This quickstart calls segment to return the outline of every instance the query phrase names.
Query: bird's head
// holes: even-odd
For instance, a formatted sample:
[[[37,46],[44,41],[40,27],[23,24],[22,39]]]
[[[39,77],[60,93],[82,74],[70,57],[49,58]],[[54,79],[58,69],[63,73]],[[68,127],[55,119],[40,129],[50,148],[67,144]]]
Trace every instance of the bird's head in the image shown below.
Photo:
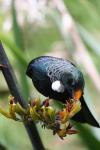
[[[66,73],[62,75],[62,80],[61,78],[62,84],[63,84],[66,91],[68,91],[68,93],[72,99],[74,99],[79,100],[83,93],[84,85],[84,79],[82,73],[79,71],[75,72],[74,71],[74,75],[72,72]]]

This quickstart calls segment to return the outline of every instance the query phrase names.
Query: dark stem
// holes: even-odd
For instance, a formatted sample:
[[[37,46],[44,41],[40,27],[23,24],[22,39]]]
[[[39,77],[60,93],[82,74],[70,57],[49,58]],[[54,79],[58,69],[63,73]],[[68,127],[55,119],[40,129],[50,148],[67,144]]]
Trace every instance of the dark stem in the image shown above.
[[[7,57],[1,42],[0,43],[0,64],[5,66],[7,67],[2,67],[2,69],[1,69],[6,81],[12,96],[16,97],[15,98],[15,102],[19,102],[22,106],[22,107],[27,108],[28,106],[28,105],[22,96],[20,92],[18,87],[17,80],[14,73],[9,61]],[[31,142],[33,146],[33,148],[34,146],[36,150],[45,150],[45,148],[44,148],[41,140],[36,127],[34,123],[35,122],[26,122],[28,123],[24,123],[26,129],[30,138]]]

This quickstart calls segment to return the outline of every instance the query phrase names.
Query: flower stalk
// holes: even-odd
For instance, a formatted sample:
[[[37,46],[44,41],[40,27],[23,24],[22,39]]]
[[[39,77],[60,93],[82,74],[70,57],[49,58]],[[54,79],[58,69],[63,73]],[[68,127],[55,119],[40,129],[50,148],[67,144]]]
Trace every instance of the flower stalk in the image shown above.
[[[22,107],[26,109],[28,106],[28,105],[22,96],[22,94],[20,92],[18,85],[17,80],[14,73],[8,58],[7,57],[7,56],[0,40],[0,68],[2,72],[7,83],[9,89],[11,93],[11,95],[15,96],[14,97],[14,101],[17,103],[18,102]],[[43,145],[40,137],[36,127],[34,123],[35,122],[30,121],[32,122],[25,122],[24,125],[28,134],[34,150],[34,147],[37,150],[45,150],[44,146]],[[11,117],[11,113],[10,115],[7,111],[6,113],[1,107],[0,109],[2,114],[6,115],[4,116],[8,115],[9,117],[7,118]]]
[[[29,104],[28,103],[28,108],[23,108],[17,101],[17,104],[14,100],[14,97],[10,96],[9,101],[9,110],[8,112],[1,108],[0,109],[0,113],[6,117],[12,119],[16,121],[26,122],[33,121],[37,123],[37,122],[39,123],[40,122],[42,126],[43,127],[52,130],[54,135],[56,134],[62,139],[68,134],[75,134],[79,132],[70,128],[72,128],[72,127],[69,122],[69,119],[73,117],[76,113],[80,111],[81,107],[81,105],[80,101],[74,100],[72,99],[69,101],[64,105],[62,110],[57,111],[52,107],[54,106],[50,106],[49,101],[50,100],[45,100],[42,104],[40,98],[38,98],[33,101]]]

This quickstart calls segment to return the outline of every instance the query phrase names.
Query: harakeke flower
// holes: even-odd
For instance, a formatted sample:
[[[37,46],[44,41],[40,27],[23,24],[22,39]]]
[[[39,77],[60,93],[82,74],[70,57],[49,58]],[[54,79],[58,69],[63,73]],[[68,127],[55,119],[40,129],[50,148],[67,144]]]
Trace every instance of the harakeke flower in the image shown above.
[[[47,128],[52,130],[54,135],[56,134],[62,139],[68,134],[75,134],[79,132],[70,128],[72,128],[72,125],[70,125],[69,121],[76,113],[80,111],[81,107],[81,105],[80,101],[75,100],[71,99],[72,100],[67,101],[62,110],[57,111],[51,106],[50,105],[48,100],[43,101],[42,104],[40,98],[37,98],[29,104],[27,109],[25,109],[17,102],[16,104],[14,101],[14,97],[10,96],[9,99],[9,110],[8,112],[4,110],[4,109],[0,107],[0,113],[4,116],[8,118],[12,119],[16,121],[29,122],[27,121],[33,120],[34,122],[38,122],[42,123],[42,127]]]

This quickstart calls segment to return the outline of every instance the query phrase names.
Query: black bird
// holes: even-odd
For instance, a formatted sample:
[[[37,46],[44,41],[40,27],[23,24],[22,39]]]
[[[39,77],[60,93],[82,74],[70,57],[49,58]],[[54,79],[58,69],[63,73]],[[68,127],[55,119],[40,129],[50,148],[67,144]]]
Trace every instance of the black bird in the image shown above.
[[[64,103],[71,98],[74,99],[80,99],[82,107],[82,108],[72,119],[81,123],[87,123],[91,125],[96,127],[100,127],[99,123],[98,123],[89,109],[85,101],[83,96],[84,86],[84,79],[83,75],[79,69],[71,62],[67,60],[61,59],[63,58],[59,58],[48,56],[43,56],[36,58],[31,61],[28,66],[26,73],[32,80],[35,87],[39,92],[45,96],[53,99],[58,100]]]

